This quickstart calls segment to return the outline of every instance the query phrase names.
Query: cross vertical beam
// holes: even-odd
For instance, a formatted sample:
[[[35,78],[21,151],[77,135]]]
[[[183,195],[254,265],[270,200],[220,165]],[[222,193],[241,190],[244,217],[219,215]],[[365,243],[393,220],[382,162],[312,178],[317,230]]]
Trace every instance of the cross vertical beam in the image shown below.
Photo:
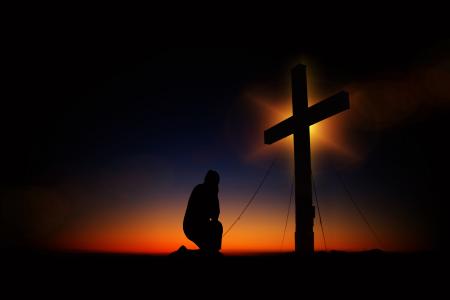
[[[298,65],[291,71],[292,85],[292,100],[294,121],[294,153],[295,175],[295,209],[296,213],[295,252],[301,254],[312,254],[314,251],[314,234],[313,230],[314,216],[314,207],[312,203],[311,159],[310,144],[310,133],[309,126],[303,117],[307,115],[308,105],[306,71],[306,66],[302,65]]]

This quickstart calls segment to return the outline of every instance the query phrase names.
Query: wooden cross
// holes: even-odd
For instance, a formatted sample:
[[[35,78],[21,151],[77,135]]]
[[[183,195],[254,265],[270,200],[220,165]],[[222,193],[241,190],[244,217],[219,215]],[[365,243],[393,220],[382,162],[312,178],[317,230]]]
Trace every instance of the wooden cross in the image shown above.
[[[292,80],[292,97],[293,115],[287,119],[268,129],[264,133],[264,140],[265,144],[271,144],[292,134],[294,141],[295,181],[296,230],[295,235],[295,252],[299,254],[313,254],[314,250],[314,237],[313,226],[315,214],[315,208],[312,202],[311,157],[310,148],[310,135],[309,126],[314,124],[345,110],[349,108],[349,97],[347,92],[342,91],[308,108],[306,72],[306,66],[300,64],[293,68],[291,72]]]

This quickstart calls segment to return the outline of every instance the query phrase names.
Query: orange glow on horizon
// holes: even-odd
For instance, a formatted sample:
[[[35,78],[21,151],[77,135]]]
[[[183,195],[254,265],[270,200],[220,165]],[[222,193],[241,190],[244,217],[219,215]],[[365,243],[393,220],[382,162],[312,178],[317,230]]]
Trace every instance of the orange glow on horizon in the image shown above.
[[[135,207],[131,209],[124,210],[86,221],[75,228],[62,234],[53,245],[55,249],[67,250],[124,253],[137,253],[163,255],[176,251],[182,244],[191,249],[198,249],[195,245],[186,238],[182,230],[182,221],[185,209],[184,205],[169,205],[156,208]],[[285,238],[283,245],[281,243],[285,217],[285,207],[277,208],[271,206],[268,202],[264,201],[253,207],[244,218],[240,220],[229,234],[223,238],[222,252],[226,254],[246,254],[259,253],[290,252],[294,251],[294,215],[290,216]],[[341,211],[328,214],[324,224],[328,250],[358,251],[378,248],[371,235],[352,211]],[[231,195],[220,195],[222,204],[222,213],[220,219],[224,227],[225,232],[243,207],[240,205],[230,205],[225,201],[231,197],[238,197]],[[318,218],[315,218],[315,251],[325,251]],[[405,250],[405,241],[400,241],[394,236],[390,236],[387,250]],[[241,199],[236,203],[244,203],[246,199]]]

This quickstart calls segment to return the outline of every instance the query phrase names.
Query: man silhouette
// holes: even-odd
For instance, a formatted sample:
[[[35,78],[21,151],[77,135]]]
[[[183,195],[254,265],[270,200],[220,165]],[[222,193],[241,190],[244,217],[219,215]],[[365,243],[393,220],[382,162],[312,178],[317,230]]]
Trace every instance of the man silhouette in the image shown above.
[[[201,251],[208,253],[217,253],[221,248],[222,235],[223,229],[222,225],[218,220],[220,212],[218,194],[219,174],[215,171],[209,170],[206,175],[203,183],[196,186],[193,190],[190,196],[184,218],[183,225],[184,234],[199,247]]]

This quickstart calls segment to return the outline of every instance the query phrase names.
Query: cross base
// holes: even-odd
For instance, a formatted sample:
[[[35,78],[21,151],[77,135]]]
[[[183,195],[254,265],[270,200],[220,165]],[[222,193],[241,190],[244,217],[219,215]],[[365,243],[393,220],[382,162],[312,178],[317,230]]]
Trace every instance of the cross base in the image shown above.
[[[315,207],[310,205],[310,209],[304,209],[299,215],[297,221],[301,224],[298,224],[297,229],[295,233],[295,253],[302,255],[312,255],[314,252],[314,233],[313,226],[315,215]]]

